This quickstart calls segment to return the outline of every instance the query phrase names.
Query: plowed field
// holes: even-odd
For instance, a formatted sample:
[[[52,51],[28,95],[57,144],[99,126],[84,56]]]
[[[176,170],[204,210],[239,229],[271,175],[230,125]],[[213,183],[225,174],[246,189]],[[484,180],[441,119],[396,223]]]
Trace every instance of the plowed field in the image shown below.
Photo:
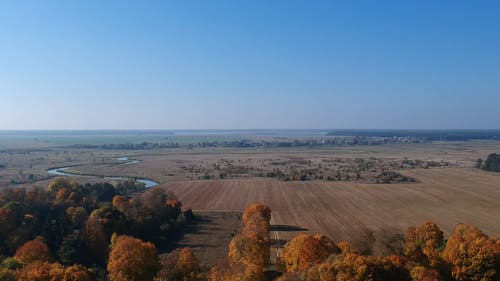
[[[420,169],[405,171],[403,173],[417,178],[420,183],[406,184],[364,184],[352,182],[327,182],[323,181],[289,182],[255,179],[172,182],[163,186],[176,194],[183,203],[184,207],[200,211],[242,211],[251,202],[260,201],[270,206],[272,210],[273,224],[278,226],[280,238],[288,239],[304,229],[313,233],[322,232],[337,241],[345,240],[349,241],[355,237],[365,228],[375,230],[386,227],[397,227],[404,231],[407,227],[431,220],[436,222],[447,235],[458,222],[476,225],[489,235],[500,236],[500,174],[489,173],[470,168],[445,169]]]

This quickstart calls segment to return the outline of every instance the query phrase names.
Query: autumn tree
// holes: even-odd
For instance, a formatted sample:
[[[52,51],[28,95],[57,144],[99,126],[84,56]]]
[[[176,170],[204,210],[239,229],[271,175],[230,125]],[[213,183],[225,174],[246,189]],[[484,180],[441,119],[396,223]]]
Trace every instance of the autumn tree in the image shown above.
[[[60,188],[56,193],[54,203],[60,205],[65,204],[67,203],[67,199],[71,193],[69,189],[64,187],[62,188]]]
[[[331,256],[322,263],[311,266],[307,270],[291,272],[287,273],[277,280],[284,281],[300,281],[304,280],[325,281],[404,281],[410,280],[410,276],[408,270],[400,263],[389,258],[381,257],[366,256],[354,253],[349,253],[345,253]]]
[[[90,281],[94,280],[91,273],[84,267],[80,265],[76,264],[66,268],[64,271],[63,278],[61,281]]]
[[[195,275],[199,270],[199,268],[198,261],[191,248],[186,248],[186,247],[181,249],[179,253],[178,266],[180,270],[183,274],[183,276],[188,276]]]
[[[269,260],[270,246],[270,227],[271,211],[269,207],[261,203],[253,203],[246,208],[242,216],[243,225],[242,234],[244,235],[256,237],[258,241],[261,245],[264,256],[264,260],[267,261]]]
[[[269,222],[271,218],[271,211],[269,207],[261,203],[253,203],[248,206],[245,210],[242,216],[242,220],[244,224],[251,223],[255,221],[260,221]]]
[[[161,259],[161,263],[160,269],[153,280],[157,281],[193,281],[197,280],[197,275],[200,271],[197,259],[194,254],[191,248],[181,248],[173,251]]]
[[[452,274],[453,278],[459,281],[471,280],[472,281],[479,281],[500,280],[500,272],[497,271],[500,269],[500,239],[496,238],[490,238],[476,227],[463,224],[458,224],[448,239],[446,246],[443,252],[443,259],[452,265]]]
[[[439,275],[438,271],[420,266],[415,266],[411,271],[411,275],[412,281],[441,281],[440,275]]]
[[[53,263],[38,261],[36,261],[27,265],[18,271],[17,281],[63,281],[64,273],[64,267],[57,263]]]
[[[256,236],[238,235],[231,240],[229,247],[229,251],[228,256],[230,261],[234,263],[241,263],[246,265],[250,265],[258,267],[264,267],[264,256],[263,249]]]
[[[223,260],[218,262],[215,266],[212,267],[208,275],[208,280],[211,281],[253,281],[259,279],[252,279],[254,276],[250,273],[246,271],[246,266],[242,264],[230,264],[227,260]]]
[[[73,227],[80,227],[83,223],[87,217],[87,213],[84,207],[69,207],[66,211],[66,215],[72,224]]]
[[[48,186],[48,191],[53,194],[57,194],[59,190],[64,188],[70,191],[77,190],[78,190],[80,186],[74,179],[70,179],[66,177],[57,177],[57,178],[51,181]]]
[[[312,236],[306,233],[302,233],[293,238],[285,247],[283,250],[282,257],[287,272],[301,271],[309,268],[322,262],[332,254],[341,252],[340,250],[331,240],[324,236],[320,235]]]
[[[159,267],[159,263],[157,251],[155,245],[149,242],[143,242],[142,240],[123,235],[118,237],[115,245],[111,250],[107,267],[108,272],[108,276],[111,281],[127,281],[131,280],[138,281],[152,281]]]
[[[108,254],[107,247],[107,242],[106,235],[104,231],[104,227],[98,214],[93,212],[90,216],[87,221],[84,228],[83,239],[85,240],[88,247],[89,258],[98,264],[104,265]]]
[[[243,214],[242,218],[243,224],[243,233],[248,232],[253,232],[259,235],[264,239],[268,239],[269,235],[270,224],[271,214],[269,207],[260,203],[253,203],[247,207]]]
[[[51,261],[51,256],[50,251],[47,245],[43,240],[43,238],[37,238],[39,239],[32,240],[27,242],[18,248],[15,254],[15,258],[20,262],[26,264],[32,263],[36,261]]]
[[[5,281],[16,281],[17,279],[17,275],[15,271],[7,268],[0,268],[0,280]]]
[[[443,233],[435,223],[428,222],[416,227],[412,227],[408,228],[406,235],[405,255],[416,262],[425,265],[429,264],[430,266],[435,267],[440,263],[440,253],[444,247],[444,237]]]

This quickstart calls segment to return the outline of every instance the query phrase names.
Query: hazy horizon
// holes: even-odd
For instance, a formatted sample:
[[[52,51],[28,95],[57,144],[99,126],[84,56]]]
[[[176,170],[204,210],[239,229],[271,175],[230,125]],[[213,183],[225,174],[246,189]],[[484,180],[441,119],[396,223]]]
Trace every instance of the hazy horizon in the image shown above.
[[[350,129],[500,129],[500,47],[500,2],[449,1],[391,1],[333,2],[265,1],[239,2],[231,1],[153,2],[113,1],[5,1],[0,3],[0,39],[0,130],[135,130],[139,129],[196,130],[237,128],[242,129]]]

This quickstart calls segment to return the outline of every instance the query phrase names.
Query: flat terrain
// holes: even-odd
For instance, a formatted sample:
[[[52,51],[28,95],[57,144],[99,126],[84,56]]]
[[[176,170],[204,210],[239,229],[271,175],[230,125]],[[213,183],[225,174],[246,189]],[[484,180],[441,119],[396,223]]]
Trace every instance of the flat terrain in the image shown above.
[[[177,195],[185,207],[200,211],[242,211],[250,202],[259,201],[269,205],[272,210],[273,224],[282,226],[283,231],[279,231],[280,238],[287,239],[296,234],[294,230],[302,227],[313,233],[319,232],[327,235],[337,241],[345,240],[350,241],[367,228],[375,231],[382,228],[397,227],[403,230],[410,226],[427,221],[435,221],[447,235],[459,222],[476,225],[489,235],[500,236],[500,174],[490,173],[468,168],[438,168],[436,169],[417,169],[404,172],[419,179],[420,183],[408,184],[364,184],[348,182],[285,182],[266,180],[221,180],[176,182],[162,185]]]

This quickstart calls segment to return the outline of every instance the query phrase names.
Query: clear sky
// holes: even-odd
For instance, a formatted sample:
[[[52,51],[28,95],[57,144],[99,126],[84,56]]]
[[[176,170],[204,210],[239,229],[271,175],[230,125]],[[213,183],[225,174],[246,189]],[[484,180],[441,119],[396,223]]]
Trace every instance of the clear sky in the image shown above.
[[[500,128],[500,1],[381,1],[269,1],[188,1],[42,1],[7,1],[0,1],[0,129],[181,129],[238,128]]]

